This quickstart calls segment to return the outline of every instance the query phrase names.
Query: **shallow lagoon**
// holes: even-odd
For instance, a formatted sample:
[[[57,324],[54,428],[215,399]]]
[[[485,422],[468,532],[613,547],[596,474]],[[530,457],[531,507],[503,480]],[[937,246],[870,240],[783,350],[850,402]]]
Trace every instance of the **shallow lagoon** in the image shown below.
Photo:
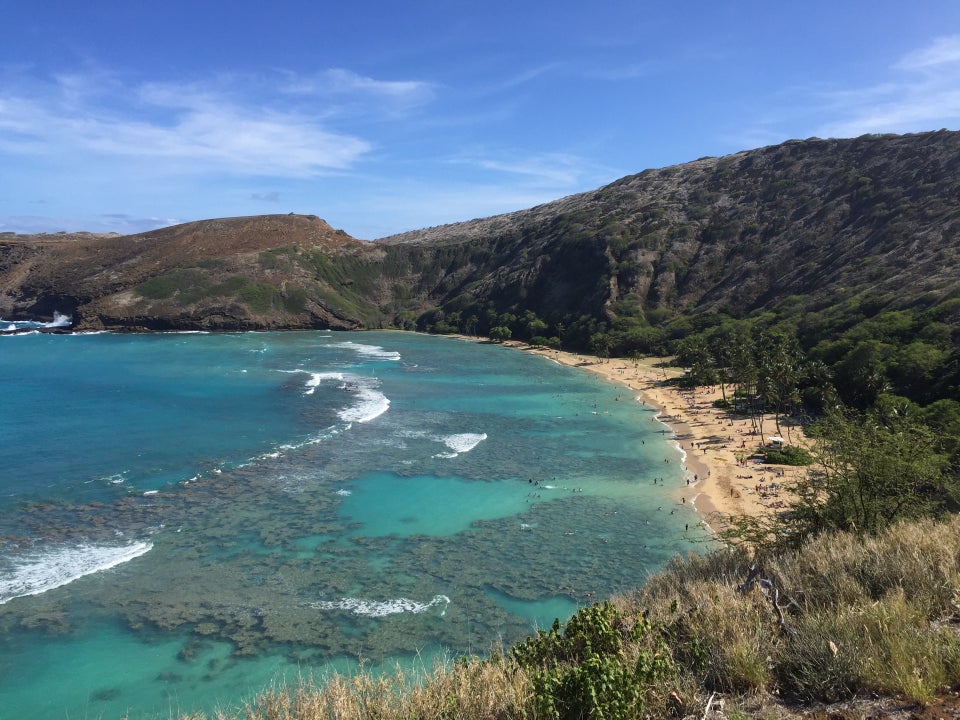
[[[675,500],[683,481],[679,454],[649,410],[588,374],[504,347],[399,333],[316,333],[224,335],[74,336],[0,337],[0,372],[5,400],[0,429],[16,442],[0,450],[5,473],[0,483],[0,643],[0,705],[16,716],[88,715],[146,717],[234,704],[281,677],[320,676],[330,669],[351,670],[361,657],[369,668],[427,660],[438,654],[483,653],[499,640],[509,643],[599,597],[634,587],[675,553],[695,549],[692,511]],[[129,560],[94,573],[109,552],[130,554]]]

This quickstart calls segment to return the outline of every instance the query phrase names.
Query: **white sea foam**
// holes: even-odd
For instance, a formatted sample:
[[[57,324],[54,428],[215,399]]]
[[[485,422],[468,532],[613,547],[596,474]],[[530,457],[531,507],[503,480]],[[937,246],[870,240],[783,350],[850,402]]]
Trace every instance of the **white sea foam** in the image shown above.
[[[310,604],[314,608],[322,610],[344,610],[359,615],[374,617],[382,617],[393,614],[406,613],[420,614],[432,608],[442,606],[441,616],[445,615],[446,609],[450,602],[449,596],[437,595],[430,602],[420,603],[404,598],[385,601],[373,601],[354,598],[345,598],[335,601],[320,601]]]
[[[304,394],[309,395],[313,394],[318,386],[324,381],[327,380],[343,381],[343,374],[336,372],[322,372],[318,373],[309,373],[310,377],[305,385],[307,389]]]
[[[20,321],[8,321],[0,318],[0,323],[7,323],[7,327],[1,328],[5,331],[10,332],[18,330],[45,328],[62,328],[72,326],[72,317],[55,311],[53,316],[53,320],[49,322],[36,321],[32,320]]]
[[[3,570],[0,574],[0,605],[18,597],[36,595],[67,584],[84,576],[112,568],[142,555],[153,549],[150,542],[137,542],[120,546],[82,545],[49,549],[9,560],[3,564]]]
[[[126,479],[125,475],[126,471],[121,472],[99,478],[99,482],[106,483],[113,485],[120,485],[124,483]]]
[[[304,386],[304,395],[312,395],[320,384],[327,380],[339,381],[343,381],[343,374],[338,372],[313,372],[301,369],[294,370],[281,370],[280,372],[291,374],[305,374],[309,376]]]
[[[452,452],[444,452],[433,454],[434,458],[450,459],[454,458],[463,453],[469,452],[473,449],[481,442],[487,439],[486,433],[460,433],[434,439],[442,441]]]
[[[339,372],[312,372],[304,370],[283,371],[305,373],[310,376],[305,385],[304,395],[312,395],[319,386],[326,381],[334,381],[339,383],[339,389],[343,390],[358,400],[355,404],[342,408],[337,414],[340,419],[348,423],[356,422],[363,423],[370,421],[387,411],[391,401],[377,389],[378,380],[353,376]],[[354,343],[344,343],[350,345]]]
[[[72,316],[67,315],[54,311],[53,321],[49,323],[45,323],[43,327],[66,327],[72,325]]]
[[[351,392],[357,400],[356,404],[341,409],[338,413],[338,417],[342,420],[349,423],[355,422],[362,423],[368,422],[378,417],[388,410],[390,403],[389,398],[381,392],[368,380],[359,380],[354,384],[350,386]]]
[[[368,345],[348,341],[336,344],[336,346],[352,350],[365,357],[380,360],[385,360],[398,361],[402,358],[399,352],[386,350],[380,346]]]
[[[446,446],[458,454],[468,452],[475,448],[479,443],[487,439],[486,433],[461,433],[447,436],[442,439]]]

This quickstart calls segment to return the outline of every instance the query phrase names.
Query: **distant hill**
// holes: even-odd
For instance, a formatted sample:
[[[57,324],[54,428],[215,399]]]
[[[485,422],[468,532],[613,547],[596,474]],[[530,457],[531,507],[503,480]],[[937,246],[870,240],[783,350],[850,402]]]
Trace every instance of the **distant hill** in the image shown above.
[[[74,315],[76,329],[245,329],[397,327],[482,333],[504,323],[518,337],[564,335],[571,345],[584,345],[591,333],[626,323],[635,329],[662,327],[668,320],[719,312],[735,317],[802,306],[807,312],[853,301],[891,309],[942,304],[960,296],[960,132],[944,131],[901,136],[866,136],[849,140],[804,140],[638,173],[595,190],[515,213],[420,230],[370,242],[357,241],[314,216],[278,215],[203,221],[130,236],[0,234],[0,318],[50,317],[55,310]],[[941,320],[960,329],[960,310],[946,309]]]

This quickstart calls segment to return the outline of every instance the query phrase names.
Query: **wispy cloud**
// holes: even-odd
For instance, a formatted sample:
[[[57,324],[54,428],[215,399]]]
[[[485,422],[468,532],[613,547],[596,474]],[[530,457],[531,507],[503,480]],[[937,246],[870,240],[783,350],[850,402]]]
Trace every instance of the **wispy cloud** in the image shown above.
[[[379,80],[341,68],[333,68],[311,75],[286,74],[286,80],[279,89],[287,95],[312,97],[338,104],[342,111],[345,107],[351,114],[364,113],[374,113],[391,116],[401,115],[430,102],[435,98],[435,86],[430,82],[411,80]]]
[[[817,133],[826,136],[849,137],[867,133],[893,132],[897,133],[936,129],[960,123],[960,34],[935,39],[928,45],[907,54],[891,66],[888,78],[872,87],[844,90],[826,94],[821,100],[837,119],[824,124]]]
[[[947,64],[954,64],[960,62],[960,35],[951,35],[937,38],[928,46],[907,54],[897,63],[895,67],[906,70],[918,70],[937,67]]]
[[[153,172],[208,173],[303,178],[325,172],[349,169],[371,150],[374,143],[350,131],[342,131],[329,127],[337,107],[315,98],[310,101],[293,102],[264,78],[211,78],[199,82],[126,84],[114,77],[72,74],[32,84],[27,92],[0,94],[0,152],[21,155],[80,155],[89,160],[155,163]],[[430,91],[418,82],[382,82],[343,70],[335,70],[322,74],[330,92],[357,104],[387,100],[394,103],[424,102]],[[287,72],[284,78],[292,84],[296,79]],[[302,82],[316,82],[316,76]]]
[[[551,186],[571,186],[576,184],[580,177],[579,159],[566,155],[551,154],[526,158],[509,160],[477,159],[477,165],[481,168],[507,174],[523,176],[539,184]]]

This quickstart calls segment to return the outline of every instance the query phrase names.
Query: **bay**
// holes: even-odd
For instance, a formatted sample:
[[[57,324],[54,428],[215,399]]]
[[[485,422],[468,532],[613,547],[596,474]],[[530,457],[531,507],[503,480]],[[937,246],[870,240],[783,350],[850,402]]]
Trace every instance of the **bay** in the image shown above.
[[[84,716],[145,718],[235,706],[269,684],[358,668],[409,667],[514,642],[595,600],[636,586],[676,553],[697,549],[685,528],[698,520],[678,499],[684,481],[680,453],[651,410],[591,375],[497,345],[395,332],[285,333],[114,335],[17,335],[0,337],[0,705],[12,717]]]

